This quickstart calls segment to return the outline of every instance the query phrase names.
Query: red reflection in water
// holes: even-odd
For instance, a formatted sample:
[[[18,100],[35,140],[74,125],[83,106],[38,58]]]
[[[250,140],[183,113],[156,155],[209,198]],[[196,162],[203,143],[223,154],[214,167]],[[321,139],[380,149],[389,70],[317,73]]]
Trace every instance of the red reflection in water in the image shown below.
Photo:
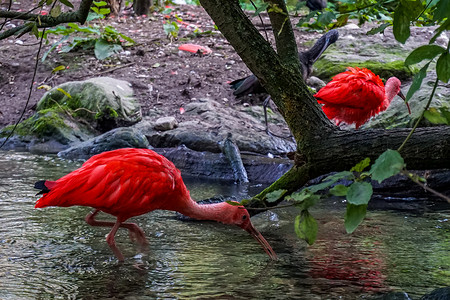
[[[381,242],[373,238],[362,241],[358,238],[353,238],[348,235],[340,234],[331,235],[329,231],[328,236],[316,241],[316,244],[309,248],[307,253],[310,254],[309,262],[311,267],[308,273],[313,278],[324,278],[330,280],[335,280],[342,284],[346,281],[350,284],[360,286],[362,291],[379,291],[388,290],[387,285],[385,282],[387,265],[386,260],[385,250]]]

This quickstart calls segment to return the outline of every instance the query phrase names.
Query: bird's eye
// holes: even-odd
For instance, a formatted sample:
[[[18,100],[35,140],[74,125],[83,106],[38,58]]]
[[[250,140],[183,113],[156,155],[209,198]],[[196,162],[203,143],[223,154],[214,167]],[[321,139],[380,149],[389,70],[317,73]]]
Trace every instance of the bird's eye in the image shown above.
[[[247,215],[243,215],[242,218],[242,220],[246,220],[247,219]]]

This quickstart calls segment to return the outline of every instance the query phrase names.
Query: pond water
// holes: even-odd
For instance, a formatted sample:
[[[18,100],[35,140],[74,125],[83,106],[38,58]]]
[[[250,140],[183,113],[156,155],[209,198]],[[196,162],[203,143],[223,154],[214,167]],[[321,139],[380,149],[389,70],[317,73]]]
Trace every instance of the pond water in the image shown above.
[[[279,258],[277,262],[270,262],[258,243],[241,229],[209,222],[183,222],[176,219],[173,212],[157,211],[133,219],[146,231],[150,246],[146,253],[140,253],[138,247],[129,241],[127,231],[119,230],[116,240],[127,261],[119,265],[104,238],[110,229],[88,226],[83,218],[91,209],[83,207],[34,209],[35,195],[34,182],[41,179],[56,179],[78,167],[80,163],[61,160],[55,157],[39,156],[24,153],[0,152],[0,299],[255,299],[345,299],[366,298],[392,291],[403,291],[416,298],[437,288],[450,285],[450,211],[413,213],[394,211],[370,211],[364,223],[351,236],[345,233],[343,225],[344,202],[326,199],[312,213],[319,222],[319,237],[315,245],[308,246],[296,237],[292,227],[295,210],[276,210],[277,217],[267,214],[255,216],[253,222],[273,247]],[[204,199],[219,194],[241,196],[262,188],[240,186],[222,182],[198,182],[187,180],[187,185],[195,199]]]

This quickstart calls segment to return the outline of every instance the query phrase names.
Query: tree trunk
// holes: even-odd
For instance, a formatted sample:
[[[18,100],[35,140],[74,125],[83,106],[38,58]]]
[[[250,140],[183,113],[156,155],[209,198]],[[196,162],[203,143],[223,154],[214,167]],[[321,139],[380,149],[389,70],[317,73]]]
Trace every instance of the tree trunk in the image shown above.
[[[118,16],[121,10],[121,7],[122,1],[118,0],[107,0],[108,6],[110,9],[110,16]]]
[[[149,10],[151,5],[151,1],[149,0],[134,0],[133,5],[133,9],[135,14],[139,16],[141,15],[145,15],[149,13]]]
[[[269,5],[268,9],[277,46],[278,54],[252,24],[241,9],[237,0],[230,1],[214,0],[199,0],[220,30],[252,72],[256,75],[262,84],[269,93],[285,119],[297,142],[296,166],[271,186],[256,197],[262,199],[266,193],[278,189],[286,189],[291,192],[299,188],[310,179],[332,171],[347,170],[366,157],[370,157],[372,162],[387,149],[397,149],[408,135],[410,129],[372,130],[340,130],[329,121],[307,88],[302,78],[297,52],[292,49],[296,46],[284,1],[280,0],[268,0]],[[409,169],[450,168],[450,127],[418,128],[401,152]]]

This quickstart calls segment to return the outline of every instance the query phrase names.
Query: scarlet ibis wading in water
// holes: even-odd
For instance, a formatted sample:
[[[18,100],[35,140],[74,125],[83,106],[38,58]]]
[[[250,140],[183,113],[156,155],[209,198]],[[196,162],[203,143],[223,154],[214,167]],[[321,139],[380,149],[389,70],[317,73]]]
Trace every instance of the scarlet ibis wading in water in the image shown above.
[[[338,125],[341,121],[347,124],[355,124],[357,129],[371,118],[380,112],[386,110],[395,96],[398,95],[404,100],[406,100],[400,88],[401,83],[399,79],[395,77],[388,78],[385,86],[381,79],[371,71],[365,68],[352,67],[348,67],[346,71],[333,77],[331,81],[317,93],[314,96],[320,104],[323,104],[322,109],[329,119],[334,119]],[[406,104],[410,113],[409,103]]]
[[[299,61],[300,61],[303,79],[305,80],[311,76],[313,69],[313,64],[319,59],[322,54],[329,46],[337,41],[339,34],[337,30],[334,29],[329,31],[319,38],[313,46],[313,47],[306,51],[299,53]],[[268,93],[261,84],[256,76],[252,74],[252,75],[239,79],[235,80],[230,83],[231,87],[236,90],[232,93],[238,98],[249,94],[264,93]],[[267,97],[263,104],[265,117],[266,131],[268,133],[267,111],[266,110],[271,97]]]
[[[36,203],[35,208],[51,206],[67,207],[76,205],[94,207],[95,211],[86,215],[86,222],[93,226],[113,227],[105,239],[120,262],[124,260],[122,253],[115,244],[115,235],[120,226],[129,230],[130,238],[135,238],[143,245],[148,244],[143,231],[137,224],[124,222],[129,218],[147,213],[154,210],[167,210],[176,211],[195,219],[202,220],[212,220],[238,226],[250,233],[262,246],[271,259],[277,259],[275,252],[264,238],[252,225],[248,211],[242,206],[234,206],[225,202],[215,204],[201,205],[191,199],[190,195],[182,179],[180,171],[169,160],[149,149],[124,148],[103,153],[93,156],[78,169],[55,181],[40,181],[35,184],[35,188],[41,189],[42,196]],[[117,217],[117,222],[96,221],[95,217],[101,211]]]

